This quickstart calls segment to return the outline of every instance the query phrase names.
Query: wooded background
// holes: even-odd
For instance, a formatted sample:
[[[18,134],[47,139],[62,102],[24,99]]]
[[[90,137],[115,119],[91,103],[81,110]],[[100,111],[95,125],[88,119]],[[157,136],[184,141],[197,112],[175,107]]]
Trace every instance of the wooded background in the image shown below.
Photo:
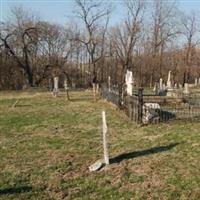
[[[54,24],[42,20],[36,15],[25,10],[21,7],[15,7],[11,9],[12,20],[1,22],[0,26],[0,89],[20,89],[35,86],[49,86],[49,80],[56,76],[60,76],[60,86],[63,86],[63,80],[66,76],[70,85],[75,85],[78,87],[86,87],[90,86],[92,82],[107,82],[109,75],[113,84],[123,87],[125,74],[127,69],[133,71],[136,86],[151,86],[162,77],[166,81],[169,69],[172,71],[172,79],[174,83],[194,83],[196,77],[200,77],[200,19],[198,13],[192,12],[189,14],[185,14],[180,10],[175,1],[154,0],[150,1],[134,0],[125,0],[126,14],[121,21],[114,25],[109,24],[112,15],[115,10],[111,4],[99,0],[93,1],[75,0],[76,6],[76,10],[73,17],[67,21],[71,21],[66,25]]]

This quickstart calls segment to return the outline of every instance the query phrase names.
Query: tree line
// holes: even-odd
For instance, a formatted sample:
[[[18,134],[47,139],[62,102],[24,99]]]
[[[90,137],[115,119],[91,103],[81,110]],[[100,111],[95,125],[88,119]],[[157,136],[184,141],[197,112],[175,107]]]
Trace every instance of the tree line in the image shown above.
[[[54,76],[60,76],[61,84],[63,79],[67,77],[68,83],[72,86],[87,87],[94,83],[100,83],[107,82],[110,75],[112,84],[118,85],[119,91],[122,90],[127,69],[132,70],[134,77],[135,85],[152,87],[161,77],[166,81],[168,71],[171,69],[174,83],[193,83],[195,78],[200,77],[200,52],[199,48],[200,36],[200,23],[198,14],[194,12],[185,14],[179,9],[177,1],[151,0],[153,1],[135,0],[123,0],[122,3],[124,14],[123,18],[118,21],[114,24],[110,22],[112,17],[116,16],[116,11],[113,5],[101,0],[73,0],[76,6],[73,16],[69,17],[67,25],[54,24],[40,19],[37,15],[32,14],[21,7],[15,7],[11,9],[12,18],[8,21],[1,22],[0,26],[0,89],[21,89],[26,87],[43,86],[47,86]]]

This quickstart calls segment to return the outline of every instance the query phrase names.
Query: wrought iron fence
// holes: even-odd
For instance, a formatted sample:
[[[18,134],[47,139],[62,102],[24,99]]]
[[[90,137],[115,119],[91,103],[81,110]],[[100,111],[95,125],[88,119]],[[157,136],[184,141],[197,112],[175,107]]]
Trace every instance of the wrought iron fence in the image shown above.
[[[122,108],[129,117],[129,118],[137,123],[149,123],[166,122],[170,120],[177,119],[192,119],[200,117],[200,94],[193,94],[187,95],[180,97],[176,97],[158,96],[144,92],[140,87],[136,90],[135,88],[133,96],[126,96],[123,98],[123,106]],[[103,98],[110,102],[116,105],[119,105],[119,93],[117,89],[108,89],[105,83],[102,87],[101,94]]]

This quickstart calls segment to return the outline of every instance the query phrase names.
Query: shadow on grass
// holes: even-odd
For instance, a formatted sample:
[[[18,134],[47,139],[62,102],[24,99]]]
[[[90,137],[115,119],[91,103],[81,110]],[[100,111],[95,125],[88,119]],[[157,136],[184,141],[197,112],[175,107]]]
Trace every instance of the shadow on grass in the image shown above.
[[[31,107],[33,105],[23,104],[19,104],[19,105],[14,106],[16,107]]]
[[[176,115],[173,113],[169,111],[165,111],[161,110],[159,114],[160,116],[160,121],[163,122],[167,122],[168,121],[176,118]]]
[[[72,97],[71,101],[74,102],[89,102],[93,100],[92,98],[75,98],[73,99]]]
[[[159,153],[170,150],[176,146],[180,144],[179,143],[176,143],[172,144],[164,146],[155,147],[148,149],[140,151],[136,151],[128,153],[125,153],[110,159],[110,163],[112,164],[116,163],[120,163],[121,161],[131,159],[142,156],[147,156],[153,154]]]
[[[20,193],[28,192],[32,190],[32,187],[28,186],[21,186],[23,187],[12,188],[0,189],[0,197],[2,195],[6,195]]]

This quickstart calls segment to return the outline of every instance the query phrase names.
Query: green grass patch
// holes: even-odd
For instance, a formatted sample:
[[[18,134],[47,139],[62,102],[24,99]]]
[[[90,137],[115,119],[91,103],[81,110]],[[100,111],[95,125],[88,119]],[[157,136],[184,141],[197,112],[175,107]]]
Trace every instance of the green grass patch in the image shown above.
[[[66,94],[62,91],[58,98],[54,98],[50,92],[42,90],[21,92],[0,92],[0,199],[4,200],[19,199],[35,199],[46,200],[52,199],[101,200],[158,199],[191,199],[196,200],[200,199],[200,131],[200,124],[198,119],[193,121],[173,121],[144,127],[140,127],[128,119],[125,114],[114,106],[100,99],[94,104],[91,91],[76,91],[70,92],[72,101],[67,101]],[[90,174],[88,167],[102,157],[101,111],[106,109],[109,132],[109,151],[112,164],[104,170]],[[19,101],[13,108],[13,105],[18,99]]]

